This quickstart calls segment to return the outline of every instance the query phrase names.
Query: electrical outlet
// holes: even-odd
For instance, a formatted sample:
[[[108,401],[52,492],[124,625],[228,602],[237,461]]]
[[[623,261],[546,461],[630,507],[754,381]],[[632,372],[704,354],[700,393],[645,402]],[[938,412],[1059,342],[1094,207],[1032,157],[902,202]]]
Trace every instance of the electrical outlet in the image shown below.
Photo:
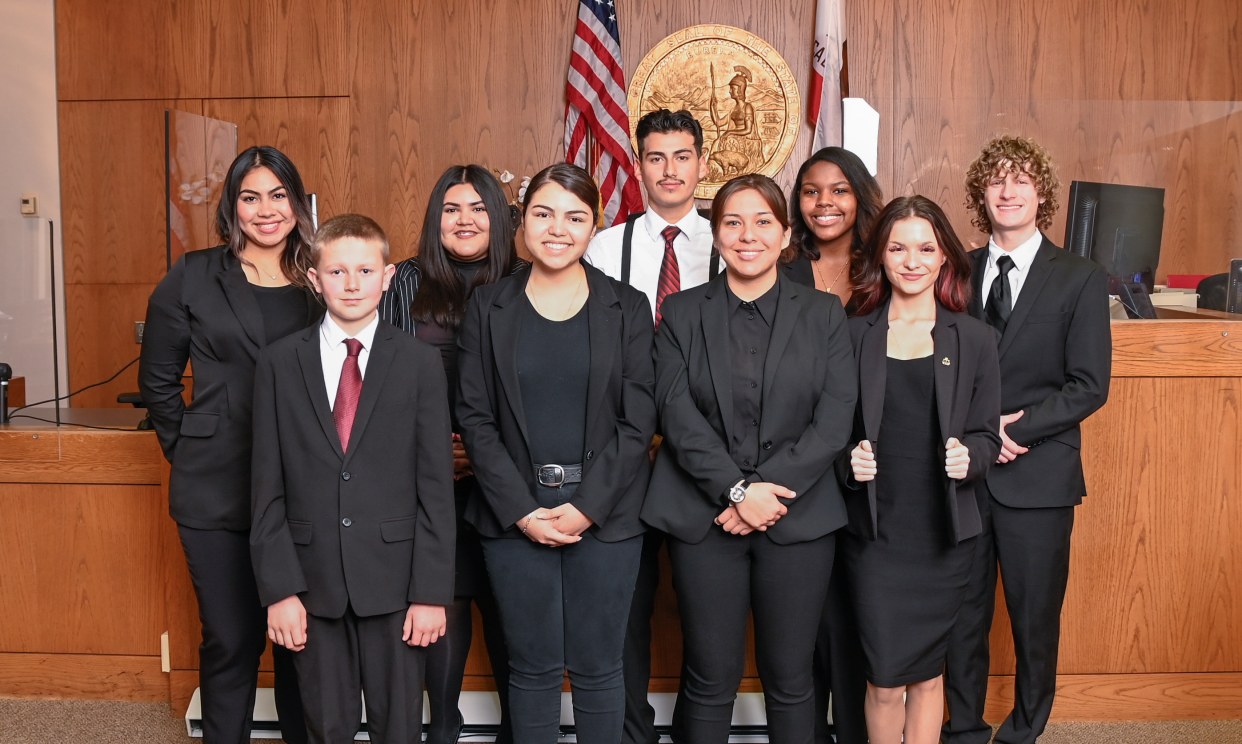
[[[136,321],[134,324],[134,333],[135,343],[142,344],[145,327],[145,321]]]

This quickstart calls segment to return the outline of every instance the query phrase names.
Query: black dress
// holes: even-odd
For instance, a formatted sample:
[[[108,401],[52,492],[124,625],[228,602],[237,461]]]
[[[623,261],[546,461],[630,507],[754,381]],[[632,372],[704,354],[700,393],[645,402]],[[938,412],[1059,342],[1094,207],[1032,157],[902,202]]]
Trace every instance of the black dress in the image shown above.
[[[884,405],[878,442],[874,443],[876,456],[877,538],[872,541],[844,531],[844,550],[861,638],[866,656],[868,680],[877,687],[897,687],[934,678],[943,673],[949,635],[963,600],[971,568],[975,537],[954,546],[944,485],[944,445],[940,440],[934,383],[934,356],[908,360],[887,359]]]

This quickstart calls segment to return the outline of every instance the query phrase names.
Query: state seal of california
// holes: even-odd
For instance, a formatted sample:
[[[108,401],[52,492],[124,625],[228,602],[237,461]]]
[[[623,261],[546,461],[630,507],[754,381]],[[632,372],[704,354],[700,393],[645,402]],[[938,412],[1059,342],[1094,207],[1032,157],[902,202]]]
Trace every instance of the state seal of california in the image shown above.
[[[641,116],[662,108],[689,111],[702,123],[709,173],[696,190],[695,197],[710,200],[721,185],[735,176],[756,173],[775,176],[785,164],[797,140],[801,120],[800,99],[794,77],[785,61],[769,43],[742,29],[720,25],[702,25],[685,28],[663,39],[646,55],[637,68],[628,91],[631,137]]]

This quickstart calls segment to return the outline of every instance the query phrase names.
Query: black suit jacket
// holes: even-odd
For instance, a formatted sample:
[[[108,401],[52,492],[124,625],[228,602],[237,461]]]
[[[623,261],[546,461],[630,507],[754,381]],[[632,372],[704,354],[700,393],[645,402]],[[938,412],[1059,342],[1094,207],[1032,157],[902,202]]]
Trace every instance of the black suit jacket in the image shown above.
[[[967,476],[959,481],[943,474],[944,450],[939,450],[951,529],[955,544],[979,534],[983,528],[973,485],[988,472],[1000,452],[999,422],[1002,380],[997,360],[995,333],[990,325],[938,305],[933,335],[934,385],[941,443],[954,436],[971,452]],[[877,515],[876,480],[860,484],[851,477],[850,452],[864,438],[875,444],[879,440],[886,388],[889,302],[884,303],[868,315],[850,318],[849,327],[858,365],[860,395],[851,444],[838,460],[838,475],[855,493],[846,496],[851,532],[875,540]],[[882,451],[877,454],[877,468],[886,467]]]
[[[148,303],[138,380],[141,393],[171,469],[169,496],[171,517],[180,524],[197,529],[249,530],[250,523],[251,430],[255,364],[266,338],[261,311],[239,261],[225,246],[183,254],[156,288]],[[184,404],[182,377],[190,359],[194,381],[192,404]],[[324,314],[323,306],[307,291],[308,315],[316,326]]]
[[[601,541],[614,542],[643,533],[639,515],[651,470],[647,451],[655,432],[656,416],[653,399],[652,318],[646,295],[584,263],[590,293],[586,306],[591,347],[582,482],[570,503],[596,523],[589,529]],[[466,518],[484,537],[523,537],[514,523],[538,508],[535,476],[529,450],[516,363],[516,346],[530,268],[524,270],[473,292],[459,337],[459,388],[457,411],[463,437],[479,486],[467,505]]]
[[[255,379],[251,553],[261,601],[265,606],[297,593],[309,613],[326,618],[340,618],[349,604],[360,617],[397,612],[414,603],[446,605],[453,601],[455,528],[451,441],[445,377],[438,350],[381,321],[376,331],[347,449],[343,452],[327,396],[321,360],[318,325],[270,345],[260,357]]]
[[[796,498],[784,500],[789,512],[765,533],[777,544],[791,544],[821,537],[847,524],[847,517],[839,485],[832,472],[834,461],[848,442],[857,394],[857,376],[844,313],[838,298],[797,284],[778,273],[779,300],[764,368],[759,464],[751,480],[776,483],[795,491]],[[726,273],[708,283],[667,297],[662,307],[662,323],[656,338],[656,396],[663,436],[642,515],[644,522],[689,544],[701,542],[726,506],[725,491],[744,476],[728,450],[733,422]]]
[[[1030,449],[1010,463],[993,465],[986,478],[991,495],[1007,507],[1026,508],[1071,506],[1080,503],[1086,491],[1080,455],[1081,441],[1080,423],[1106,402],[1111,376],[1111,339],[1107,275],[1097,264],[1062,250],[1044,237],[1018,296],[998,348],[1002,382],[1002,414],[1024,411],[1023,417],[1006,427],[1007,434],[1018,444]],[[984,320],[983,300],[989,288],[982,286],[988,255],[987,247],[970,252],[974,293],[969,314]]]

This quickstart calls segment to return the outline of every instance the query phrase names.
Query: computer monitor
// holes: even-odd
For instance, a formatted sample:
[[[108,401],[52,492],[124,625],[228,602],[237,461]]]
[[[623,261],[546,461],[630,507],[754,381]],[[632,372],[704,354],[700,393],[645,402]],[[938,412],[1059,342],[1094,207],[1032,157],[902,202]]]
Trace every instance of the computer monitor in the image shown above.
[[[1159,259],[1164,217],[1164,189],[1101,183],[1073,181],[1070,189],[1064,248],[1077,255],[1093,260],[1104,268],[1110,277],[1110,291],[1115,294],[1118,284],[1128,282],[1143,283],[1149,292],[1154,291],[1154,278]]]

